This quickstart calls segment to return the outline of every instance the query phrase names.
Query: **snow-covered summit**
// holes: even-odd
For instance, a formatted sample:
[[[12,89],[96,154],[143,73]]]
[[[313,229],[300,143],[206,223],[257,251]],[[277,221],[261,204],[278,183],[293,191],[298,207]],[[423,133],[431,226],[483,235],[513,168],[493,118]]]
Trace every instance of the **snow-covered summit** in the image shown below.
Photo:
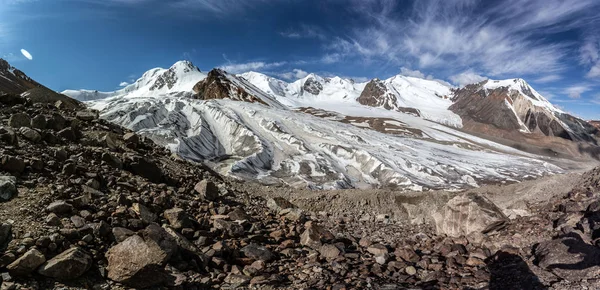
[[[502,87],[507,88],[511,91],[515,91],[528,98],[534,105],[539,107],[543,107],[553,112],[563,113],[563,111],[557,108],[553,105],[544,97],[540,94],[523,79],[519,78],[514,79],[498,80],[487,80],[483,82],[483,88],[487,90],[494,90]]]

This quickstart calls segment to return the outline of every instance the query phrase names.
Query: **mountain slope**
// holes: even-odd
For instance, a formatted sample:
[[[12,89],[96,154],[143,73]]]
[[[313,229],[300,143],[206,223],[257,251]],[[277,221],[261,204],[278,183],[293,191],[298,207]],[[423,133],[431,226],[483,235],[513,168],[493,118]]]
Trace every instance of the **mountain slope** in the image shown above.
[[[514,79],[501,81],[487,80],[477,84],[468,85],[454,91],[454,103],[449,109],[460,115],[462,119],[490,125],[505,130],[518,130],[524,133],[531,133],[546,136],[557,137],[574,141],[596,142],[593,136],[596,129],[584,121],[567,114],[556,108],[546,99],[538,93],[522,79]]]
[[[13,67],[5,60],[0,58],[0,92],[8,93],[13,94],[20,94],[30,89],[40,87],[44,87],[26,75],[21,71]]]

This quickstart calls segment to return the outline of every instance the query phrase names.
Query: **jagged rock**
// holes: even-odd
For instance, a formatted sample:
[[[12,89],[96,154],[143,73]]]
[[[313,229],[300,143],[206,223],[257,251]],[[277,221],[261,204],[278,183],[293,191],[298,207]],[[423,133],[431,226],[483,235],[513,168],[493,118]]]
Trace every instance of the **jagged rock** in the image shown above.
[[[12,275],[19,276],[23,276],[28,274],[32,272],[46,261],[45,257],[38,249],[32,248],[12,263],[7,266],[7,268]]]
[[[285,199],[281,197],[276,197],[272,198],[267,199],[267,207],[274,211],[274,212],[279,213],[281,210],[290,208],[294,208],[296,207],[292,203]]]
[[[273,253],[265,247],[256,245],[257,244],[250,244],[241,249],[241,251],[245,256],[255,260],[261,260],[267,262],[271,261],[274,257]]]
[[[66,122],[65,118],[62,115],[55,113],[45,120],[47,121],[46,127],[55,131],[59,131],[64,129],[66,126]]]
[[[169,234],[176,243],[180,250],[186,255],[191,255],[195,257],[201,264],[205,266],[208,261],[208,259],[195,245],[182,235],[173,229],[166,226],[164,228],[167,234]]]
[[[137,235],[133,235],[122,242],[109,249],[106,255],[108,262],[108,278],[132,287],[143,288],[161,284],[167,277],[164,271],[164,265],[170,258],[176,250],[177,245],[167,233],[161,228],[155,225],[151,225],[144,231],[144,238]]]
[[[139,216],[141,220],[147,223],[151,223],[155,221],[156,221],[157,217],[158,216],[145,206],[141,204],[135,202],[132,206],[133,211]]]
[[[123,162],[117,157],[109,153],[105,153],[107,152],[103,153],[101,157],[103,161],[107,163],[110,166],[114,168],[121,169],[123,168]]]
[[[305,231],[301,234],[300,239],[300,243],[301,245],[310,247],[318,251],[322,245],[322,240],[330,240],[334,238],[331,233],[320,226],[315,224],[311,221],[306,223],[308,224],[305,226]]]
[[[560,277],[572,281],[580,281],[586,279],[591,279],[600,275],[600,265],[598,262],[600,259],[600,248],[587,244],[576,234],[569,234],[556,239],[540,243],[533,251],[539,266],[551,271]]]
[[[388,253],[388,251],[387,247],[381,244],[376,244],[369,246],[367,249],[367,251],[375,256],[381,256],[389,254]]]
[[[35,129],[46,129],[47,123],[46,118],[45,116],[40,114],[41,115],[37,115],[31,119],[31,127]]]
[[[225,278],[224,282],[226,283],[235,285],[240,286],[248,284],[250,282],[251,278],[243,275],[230,274]]]
[[[18,141],[16,133],[11,128],[5,127],[0,127],[0,141],[1,141],[9,145],[17,145]]]
[[[38,273],[45,276],[55,278],[61,280],[71,280],[79,277],[89,270],[92,264],[92,259],[90,255],[80,248],[76,247],[67,250],[56,256],[48,261],[38,269]]]
[[[156,165],[156,163],[149,159],[139,156],[135,156],[130,159],[125,168],[129,170],[135,174],[144,177],[153,182],[160,183],[163,179],[163,173],[161,169]]]
[[[125,240],[129,237],[134,235],[136,233],[128,229],[120,227],[115,227],[112,229],[112,233],[114,238],[117,243],[123,242]]]
[[[469,193],[456,196],[448,201],[446,205],[433,215],[435,222],[437,234],[444,234],[457,237],[463,235],[468,235],[472,233],[486,233],[503,226],[509,220],[495,204],[485,197],[473,193]]]
[[[202,180],[196,184],[194,188],[195,190],[200,196],[202,198],[209,201],[214,201],[218,199],[219,195],[219,189],[213,182],[206,180]]]
[[[250,220],[250,216],[242,209],[241,208],[237,208],[227,214],[229,215],[228,216],[231,220],[236,221]]]
[[[0,202],[8,201],[18,194],[17,188],[16,185],[16,178],[13,176],[0,176]]]
[[[135,146],[138,145],[138,144],[140,140],[138,135],[134,133],[126,133],[123,137],[124,142],[131,144]]]
[[[71,213],[74,209],[72,205],[63,200],[59,200],[52,203],[45,208],[49,212],[57,214],[64,214]]]
[[[77,137],[78,138],[76,130],[70,127],[60,130],[57,134],[57,135],[67,140],[72,141],[77,141]]]
[[[176,229],[179,229],[187,227],[188,228],[193,227],[193,222],[192,220],[183,209],[179,208],[175,208],[167,210],[166,210],[163,215],[169,222],[172,227]]]
[[[4,156],[1,161],[2,169],[9,172],[18,174],[22,173],[25,169],[25,162],[21,159],[17,157],[9,156]]]
[[[0,225],[0,252],[5,250],[8,245],[8,244],[12,239],[12,225],[7,223],[3,223],[1,224]]]
[[[213,226],[217,229],[221,230],[229,235],[229,236],[234,237],[238,237],[243,235],[244,234],[244,230],[242,226],[236,223],[229,221],[228,221],[221,219],[217,219],[213,221]]]
[[[33,143],[37,143],[37,142],[41,141],[42,137],[40,133],[39,134],[36,130],[26,127],[22,127],[19,129],[19,133],[26,139]]]
[[[31,122],[30,118],[27,114],[23,113],[18,113],[11,115],[11,116],[8,123],[9,126],[14,128],[29,127]]]
[[[81,120],[86,121],[91,121],[95,120],[99,118],[99,115],[97,111],[90,110],[87,110],[83,111],[79,111],[76,113],[76,117]]]
[[[322,256],[326,258],[335,258],[339,256],[341,252],[336,246],[329,244],[324,244],[319,251]]]
[[[419,261],[420,259],[419,255],[412,249],[407,247],[400,247],[395,250],[394,255],[398,258],[402,259],[403,261],[415,263]]]

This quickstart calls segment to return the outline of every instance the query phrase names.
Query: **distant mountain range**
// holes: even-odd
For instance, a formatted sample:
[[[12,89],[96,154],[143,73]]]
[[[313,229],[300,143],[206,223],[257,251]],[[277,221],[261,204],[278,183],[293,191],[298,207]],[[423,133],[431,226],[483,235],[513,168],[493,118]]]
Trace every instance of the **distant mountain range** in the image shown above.
[[[256,180],[266,184],[286,184],[300,187],[327,188],[396,187],[416,190],[472,187],[487,183],[512,181],[563,171],[560,167],[566,164],[570,167],[578,163],[556,157],[585,160],[597,145],[598,128],[578,118],[569,115],[556,108],[523,80],[486,81],[461,88],[452,88],[441,82],[399,75],[385,80],[375,79],[362,83],[338,77],[324,78],[314,74],[290,83],[256,72],[234,75],[218,69],[205,73],[189,62],[181,60],[168,69],[156,68],[148,71],[133,84],[114,92],[101,92],[93,90],[68,90],[61,93],[84,102],[88,107],[99,110],[103,118],[137,131],[186,159],[205,163],[222,173],[240,178]]]

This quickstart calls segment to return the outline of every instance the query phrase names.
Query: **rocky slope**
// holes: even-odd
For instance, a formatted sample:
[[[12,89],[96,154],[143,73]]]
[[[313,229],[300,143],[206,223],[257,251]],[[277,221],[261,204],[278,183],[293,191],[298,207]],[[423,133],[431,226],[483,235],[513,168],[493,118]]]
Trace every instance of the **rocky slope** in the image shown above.
[[[581,285],[597,287],[595,280],[585,280],[595,274],[598,248],[594,244],[599,169],[584,175],[578,187],[565,197],[546,200],[529,216],[509,220],[489,199],[476,195],[450,194],[448,201],[430,209],[441,214],[439,222],[417,226],[392,220],[385,215],[364,219],[334,211],[315,213],[301,209],[282,198],[262,198],[260,188],[224,179],[202,166],[179,159],[137,134],[98,118],[98,112],[59,107],[16,96],[0,98],[0,155],[0,274],[3,289],[28,288],[86,288],[115,289],[157,287],[192,289],[248,287],[264,289],[357,289],[361,288],[392,289],[412,288],[441,289],[487,288],[492,289],[580,289]]]
[[[34,88],[41,87],[43,86],[36,82],[26,75],[21,71],[12,66],[6,61],[0,58],[0,92],[15,94],[20,94],[28,90]]]

